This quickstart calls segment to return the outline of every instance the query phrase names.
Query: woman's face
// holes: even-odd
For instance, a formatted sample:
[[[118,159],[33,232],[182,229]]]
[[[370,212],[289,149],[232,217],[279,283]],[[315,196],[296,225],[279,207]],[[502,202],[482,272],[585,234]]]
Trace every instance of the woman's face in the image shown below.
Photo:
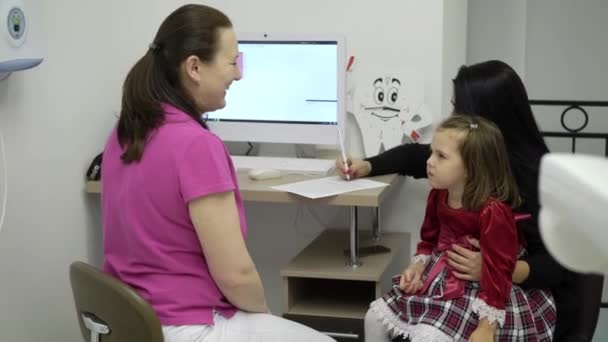
[[[225,107],[226,103],[225,99],[226,93],[232,82],[241,78],[241,73],[237,65],[238,51],[238,45],[235,33],[232,29],[226,28],[218,29],[218,46],[214,58],[208,62],[201,61],[197,56],[191,56],[184,62],[187,74],[190,82],[186,81],[186,86],[201,112],[211,112]]]

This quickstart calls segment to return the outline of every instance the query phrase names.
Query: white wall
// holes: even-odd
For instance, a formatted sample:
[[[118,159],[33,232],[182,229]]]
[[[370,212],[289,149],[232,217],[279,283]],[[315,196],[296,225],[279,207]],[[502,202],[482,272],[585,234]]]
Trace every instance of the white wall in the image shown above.
[[[608,47],[606,36],[608,29],[608,2],[600,0],[590,0],[576,3],[565,0],[542,0],[529,2],[527,11],[528,15],[526,47],[526,81],[531,98],[540,99],[584,100],[595,101],[608,101],[608,68],[606,64],[608,57]],[[608,108],[587,107],[590,122],[584,132],[608,132]],[[542,128],[549,130],[561,130],[559,119],[555,120],[565,108],[538,107],[535,111]],[[577,143],[577,151],[586,153],[604,155],[605,141],[599,140],[588,140]],[[569,151],[570,143],[561,139],[547,139],[551,149],[555,151]],[[566,122],[572,127],[579,127],[583,123],[581,115],[574,111],[566,117]]]
[[[527,13],[528,17],[526,41],[526,57],[528,90],[534,98],[553,99],[608,100],[608,69],[605,64],[608,57],[608,45],[606,37],[608,26],[606,19],[608,12],[608,2],[601,0],[590,0],[579,2],[564,0],[538,0],[528,2]]]
[[[90,160],[101,150],[119,107],[122,82],[129,68],[145,51],[162,19],[172,10],[187,1],[136,0],[80,1],[61,0],[49,1],[23,0],[35,12],[30,21],[29,43],[44,45],[46,61],[36,69],[15,74],[8,80],[0,83],[0,126],[6,137],[9,194],[6,222],[0,236],[0,339],[8,341],[79,341],[79,336],[68,279],[68,265],[76,259],[97,264],[101,263],[101,247],[99,197],[83,193],[83,177]],[[387,0],[368,2],[310,0],[305,2],[216,0],[206,2],[225,11],[232,19],[238,31],[338,32],[347,34],[349,54],[356,55],[360,66],[391,62],[396,58],[422,71],[426,78],[425,89],[429,106],[436,116],[443,111],[451,79],[447,77],[449,65],[461,65],[465,59],[459,51],[446,63],[444,45],[449,44],[455,52],[465,39],[463,34],[466,17],[459,5],[444,6],[444,1]],[[246,204],[251,233],[249,245],[262,273],[273,312],[280,312],[280,296],[278,270],[325,226],[344,226],[347,212],[335,208],[261,204]],[[391,230],[417,231],[424,206],[425,186],[419,184],[417,192],[410,189],[415,182],[406,182],[389,199],[382,211],[382,219]],[[352,154],[361,154],[359,136],[351,134]],[[466,0],[459,0],[459,4],[466,7]]]
[[[0,85],[0,127],[5,134],[9,191],[6,221],[0,235],[0,340],[25,342],[36,341],[79,341],[68,276],[68,265],[76,259],[97,263],[101,260],[99,197],[86,195],[83,191],[84,173],[93,156],[99,152],[114,121],[114,113],[118,108],[121,83],[128,68],[145,49],[160,20],[175,4],[161,6],[142,1],[135,2],[51,1],[23,1],[31,10],[28,44],[44,44],[45,60],[38,68],[14,74]]]
[[[453,92],[453,85],[452,80],[455,76],[459,68],[463,65],[467,55],[468,1],[456,0],[445,2],[444,15],[443,35],[442,58],[442,100],[441,115],[444,117],[450,114],[453,108],[451,101]]]
[[[510,1],[492,0],[470,0],[469,5],[469,23],[468,32],[467,63],[471,64],[490,59],[500,59],[510,64],[523,79],[531,99],[608,101],[608,70],[605,66],[605,61],[608,57],[608,44],[605,44],[605,33],[608,29],[608,23],[604,20],[608,12],[608,2],[600,0],[591,0],[577,3],[567,0],[537,0],[533,1],[517,0]],[[537,107],[533,108],[541,129],[549,131],[562,131],[559,116],[564,108],[556,107]],[[585,132],[608,132],[608,109],[588,107],[590,121]],[[595,154],[604,154],[604,141],[579,141],[579,152]],[[547,139],[548,143],[553,151],[569,151],[570,143],[562,139]],[[574,128],[583,123],[580,115],[568,115],[566,122]]]
[[[468,28],[467,65],[493,59],[500,59],[512,66],[521,76],[525,75],[525,52],[527,13],[528,0],[470,0],[468,11]]]

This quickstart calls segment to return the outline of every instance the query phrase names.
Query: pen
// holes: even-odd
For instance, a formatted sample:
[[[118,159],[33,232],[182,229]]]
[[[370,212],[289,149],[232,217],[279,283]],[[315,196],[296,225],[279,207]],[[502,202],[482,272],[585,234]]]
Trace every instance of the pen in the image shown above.
[[[337,126],[339,142],[340,142],[341,154],[342,154],[343,162],[345,166],[345,175],[347,180],[350,180],[350,176],[348,172],[349,167],[348,165],[346,156],[345,151],[343,139],[339,126]]]

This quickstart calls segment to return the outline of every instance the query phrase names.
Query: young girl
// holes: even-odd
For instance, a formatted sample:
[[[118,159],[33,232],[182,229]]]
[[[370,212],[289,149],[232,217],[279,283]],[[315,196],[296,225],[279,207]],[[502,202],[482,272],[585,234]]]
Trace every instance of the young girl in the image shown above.
[[[390,334],[409,338],[412,342],[425,341],[551,341],[555,323],[555,306],[550,294],[535,290],[525,292],[520,288],[512,285],[511,277],[517,260],[519,245],[518,233],[511,207],[519,206],[520,198],[510,169],[509,162],[501,133],[493,123],[478,116],[453,115],[439,126],[431,144],[431,155],[427,162],[427,174],[431,186],[425,218],[421,230],[421,239],[411,265],[405,269],[401,276],[395,278],[393,288],[381,298],[373,302],[365,320],[366,342],[390,341]],[[483,258],[483,265],[480,282],[469,282],[457,279],[447,261],[446,253],[454,244],[473,250],[469,238],[479,239]]]

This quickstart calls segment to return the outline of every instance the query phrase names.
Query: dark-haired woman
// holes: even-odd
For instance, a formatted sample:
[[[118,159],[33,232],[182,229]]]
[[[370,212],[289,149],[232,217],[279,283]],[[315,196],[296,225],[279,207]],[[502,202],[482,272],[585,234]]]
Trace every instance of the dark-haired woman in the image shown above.
[[[577,316],[577,300],[568,284],[570,278],[575,276],[557,263],[547,251],[542,241],[538,227],[539,204],[538,199],[538,180],[540,159],[548,150],[539,130],[533,115],[525,87],[521,79],[511,67],[502,61],[493,60],[461,67],[453,81],[454,96],[453,100],[455,113],[468,113],[481,116],[494,122],[503,134],[511,167],[523,200],[522,204],[516,211],[530,214],[531,218],[519,224],[526,242],[527,256],[517,261],[512,281],[525,289],[551,289],[556,302],[558,316],[554,341],[567,341],[570,328]],[[404,144],[396,147],[376,156],[365,159],[348,159],[350,178],[372,176],[396,172],[400,174],[420,178],[426,178],[426,161],[430,154],[429,144]],[[449,254],[449,263],[461,280],[479,280],[481,267],[481,254],[457,246]],[[344,165],[339,158],[336,163],[339,171],[344,170]],[[472,241],[476,246],[478,241]]]

